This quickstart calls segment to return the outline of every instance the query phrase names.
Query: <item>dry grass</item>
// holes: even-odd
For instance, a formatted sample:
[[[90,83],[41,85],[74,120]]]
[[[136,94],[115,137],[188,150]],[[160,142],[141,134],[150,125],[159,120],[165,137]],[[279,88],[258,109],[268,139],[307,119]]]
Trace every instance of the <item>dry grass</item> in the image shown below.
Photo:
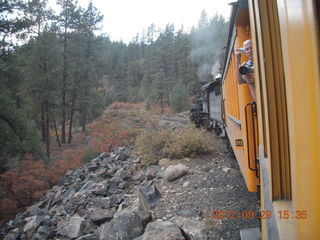
[[[147,165],[156,163],[162,158],[166,156],[166,154],[164,150],[169,143],[170,145],[171,139],[171,135],[172,135],[169,130],[155,131],[157,130],[144,130],[140,132],[140,133],[137,137],[135,143],[136,150],[137,150],[139,154],[143,155],[143,159],[144,161]]]
[[[177,131],[173,132],[167,129],[159,131],[142,131],[137,137],[135,143],[135,147],[139,154],[143,155],[144,162],[148,165],[156,163],[162,158],[167,157],[173,159],[188,157],[192,158],[206,153],[211,153],[214,149],[214,141],[212,135],[205,130],[196,128],[192,125],[187,125],[186,127]]]
[[[186,127],[181,129],[174,133],[171,137],[171,144],[166,146],[164,150],[168,157],[173,158],[193,157],[198,156],[202,154],[209,153],[213,151],[214,142],[212,136],[206,130],[202,129],[196,128],[192,125],[187,125]]]

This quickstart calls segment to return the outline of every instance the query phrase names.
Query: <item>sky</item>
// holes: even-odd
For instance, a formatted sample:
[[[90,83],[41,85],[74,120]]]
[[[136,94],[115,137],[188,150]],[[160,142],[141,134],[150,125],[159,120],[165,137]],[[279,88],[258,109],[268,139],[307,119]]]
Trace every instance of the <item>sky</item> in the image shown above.
[[[143,30],[147,31],[148,28],[153,22],[157,28],[164,29],[168,23],[173,23],[176,30],[180,29],[183,24],[185,31],[189,31],[193,25],[196,26],[202,11],[203,10],[207,11],[208,17],[213,17],[215,13],[222,14],[225,18],[229,18],[231,6],[227,5],[233,0],[92,0],[93,3],[104,16],[103,27],[103,32],[108,34],[112,41],[119,41],[121,40],[126,43],[130,42],[138,33],[142,33]],[[89,0],[79,0],[79,4],[84,8],[88,5]]]

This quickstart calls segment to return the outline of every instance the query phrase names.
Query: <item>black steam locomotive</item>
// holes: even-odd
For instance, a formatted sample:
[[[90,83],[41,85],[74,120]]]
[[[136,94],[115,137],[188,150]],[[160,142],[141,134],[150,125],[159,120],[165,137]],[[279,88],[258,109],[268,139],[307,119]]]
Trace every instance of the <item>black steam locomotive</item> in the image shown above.
[[[223,120],[221,87],[221,76],[222,75],[218,74],[213,82],[208,83],[202,86],[200,95],[194,102],[191,106],[190,113],[190,121],[195,123],[196,127],[203,127],[209,130],[214,130],[218,135],[223,136],[225,135]]]

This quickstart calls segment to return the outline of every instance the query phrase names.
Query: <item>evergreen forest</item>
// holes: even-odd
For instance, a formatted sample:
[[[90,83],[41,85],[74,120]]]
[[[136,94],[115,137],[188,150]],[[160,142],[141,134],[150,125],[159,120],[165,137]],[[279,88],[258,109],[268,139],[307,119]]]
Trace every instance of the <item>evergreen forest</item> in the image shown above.
[[[90,122],[100,116],[105,108],[115,102],[134,103],[145,102],[147,109],[157,104],[162,112],[169,107],[176,112],[188,110],[188,98],[198,94],[200,86],[213,80],[213,75],[219,71],[223,62],[227,35],[228,21],[218,14],[210,18],[204,10],[198,20],[189,32],[170,23],[163,30],[151,23],[149,28],[139,34],[127,44],[121,41],[111,41],[109,35],[102,32],[103,14],[90,2],[86,8],[79,6],[76,0],[56,0],[60,11],[53,11],[46,0],[2,0],[0,6],[0,174],[12,168],[12,163],[22,161],[27,154],[33,159],[40,159],[50,162],[50,138],[54,137],[59,145],[71,144],[73,140],[73,128],[78,127],[84,132]]]

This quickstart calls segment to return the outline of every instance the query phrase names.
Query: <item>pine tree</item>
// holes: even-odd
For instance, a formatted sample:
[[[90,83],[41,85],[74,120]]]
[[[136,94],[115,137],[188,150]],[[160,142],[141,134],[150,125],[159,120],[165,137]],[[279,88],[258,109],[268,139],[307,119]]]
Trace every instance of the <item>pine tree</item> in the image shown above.
[[[171,94],[171,102],[170,100],[171,105],[170,105],[174,110],[176,112],[181,112],[187,109],[187,103],[188,93],[186,88],[182,82],[180,80],[173,88]]]
[[[58,19],[58,22],[61,28],[61,33],[63,44],[63,50],[62,73],[62,86],[61,90],[62,100],[61,104],[62,110],[61,122],[62,132],[62,140],[61,138],[62,143],[66,143],[66,133],[67,107],[67,95],[68,89],[67,89],[69,78],[70,78],[69,73],[69,66],[70,64],[68,52],[69,44],[69,37],[70,33],[75,27],[76,18],[78,17],[77,6],[77,2],[74,0],[57,0],[57,3],[61,6],[62,10]]]
[[[23,9],[27,8],[19,1],[5,1],[0,3],[0,13],[1,17],[0,30],[0,36],[2,40],[0,44],[0,101],[0,153],[0,172],[2,172],[8,168],[8,160],[18,157],[22,157],[27,152],[31,153],[39,157],[41,154],[41,145],[33,121],[28,118],[25,110],[24,109],[24,100],[22,96],[23,86],[23,75],[19,68],[19,59],[13,54],[13,45],[9,38],[13,36],[18,37],[18,35],[29,26],[29,22],[23,19]],[[15,14],[15,19],[11,16]]]
[[[95,44],[97,40],[93,32],[100,29],[99,24],[103,21],[103,16],[93,5],[91,0],[86,10],[81,14],[80,20],[80,24],[77,29],[80,30],[80,34],[83,35],[84,44],[85,48],[83,65],[84,73],[80,82],[81,89],[79,96],[80,105],[81,105],[80,109],[82,129],[83,133],[85,130],[87,121],[89,114],[87,110],[90,105],[90,89],[97,86],[98,77],[95,73]],[[72,123],[70,120],[70,126],[69,133],[71,134],[72,127]],[[70,143],[71,138],[69,134],[69,138],[68,142]]]

